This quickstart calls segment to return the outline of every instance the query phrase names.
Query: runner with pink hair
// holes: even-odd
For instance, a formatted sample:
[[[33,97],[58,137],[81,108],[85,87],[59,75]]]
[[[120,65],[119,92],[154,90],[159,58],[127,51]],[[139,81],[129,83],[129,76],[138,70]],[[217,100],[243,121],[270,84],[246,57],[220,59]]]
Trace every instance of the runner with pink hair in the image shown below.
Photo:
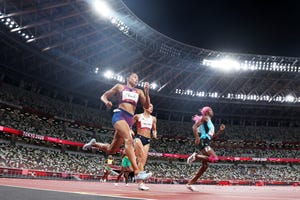
[[[221,124],[220,129],[215,135],[215,128],[211,120],[213,116],[213,111],[210,107],[206,106],[201,109],[201,116],[197,115],[193,116],[192,118],[195,122],[192,128],[195,138],[195,145],[200,147],[199,148],[199,152],[195,152],[187,159],[187,163],[189,164],[196,160],[202,161],[202,165],[194,177],[190,180],[186,186],[189,190],[193,191],[197,191],[192,185],[196,183],[196,182],[208,168],[208,163],[210,162],[214,162],[218,161],[218,157],[215,152],[210,146],[210,141],[216,138],[223,132],[225,128],[225,124]]]

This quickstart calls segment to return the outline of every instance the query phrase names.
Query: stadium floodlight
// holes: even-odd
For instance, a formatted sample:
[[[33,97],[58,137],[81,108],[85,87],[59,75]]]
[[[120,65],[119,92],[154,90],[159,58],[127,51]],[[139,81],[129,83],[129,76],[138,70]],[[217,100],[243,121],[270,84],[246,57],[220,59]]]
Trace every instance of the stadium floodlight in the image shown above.
[[[294,102],[295,101],[295,97],[289,94],[289,95],[286,96],[285,99],[286,102]]]
[[[112,15],[112,11],[110,7],[109,7],[107,3],[102,0],[94,0],[93,3],[93,8],[100,14],[105,17],[110,17]]]
[[[218,93],[216,92],[211,92],[213,93],[209,93],[209,96],[213,98],[218,98]]]
[[[111,23],[115,25],[116,23],[117,25],[117,21],[118,22],[116,18],[112,17],[111,22]]]
[[[29,43],[35,41],[35,38],[30,38],[32,39],[29,39],[25,42]]]
[[[196,91],[196,96],[201,97],[205,97],[206,95],[204,91],[198,91],[197,93]]]
[[[108,2],[110,1],[100,0],[86,0],[95,11],[95,12],[99,14],[103,17],[109,20],[110,23],[114,26],[118,28],[118,30],[122,32],[123,34],[128,35],[129,33],[130,28],[122,21],[122,19],[117,17],[115,12],[114,11],[109,5]]]
[[[159,86],[154,82],[150,84],[150,88],[154,90]]]
[[[104,73],[104,77],[109,78],[107,79],[112,79],[114,74],[112,71],[109,70]]]
[[[239,63],[236,61],[232,59],[228,58],[223,58],[225,59],[217,60],[203,60],[203,64],[205,65],[212,66],[210,67],[215,68],[226,71],[236,70],[240,70],[241,67]]]
[[[125,83],[125,78],[124,77],[120,75],[116,75],[115,79],[120,82]]]
[[[11,29],[11,32],[14,32],[22,30],[22,28],[21,27],[17,27],[13,29]]]
[[[99,68],[97,67],[94,69],[94,73],[97,74],[98,74],[99,70]]]

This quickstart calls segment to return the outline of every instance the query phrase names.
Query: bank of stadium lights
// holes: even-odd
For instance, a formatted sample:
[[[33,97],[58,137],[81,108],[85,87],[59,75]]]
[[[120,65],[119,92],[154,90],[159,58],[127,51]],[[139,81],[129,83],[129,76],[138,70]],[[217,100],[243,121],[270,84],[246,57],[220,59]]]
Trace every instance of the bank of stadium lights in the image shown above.
[[[289,63],[268,62],[262,61],[251,61],[245,60],[245,61],[241,63],[232,59],[226,58],[218,60],[210,60],[204,59],[202,63],[203,65],[212,67],[213,68],[225,71],[236,71],[240,70],[247,71],[265,71],[284,72],[300,72],[300,68],[299,66],[295,66]]]
[[[112,71],[108,70],[109,71],[104,72],[103,76],[108,79],[116,80],[117,81],[124,84],[125,82],[126,84],[126,80],[123,76],[116,74]],[[153,82],[151,83],[150,84],[150,89],[155,90],[158,88],[158,84],[154,82]],[[146,82],[140,82],[139,81],[138,86],[143,87],[144,87],[145,83]]]
[[[203,65],[210,66],[210,67],[226,71],[236,70],[240,70],[240,65],[237,61],[230,59],[225,58],[227,59],[215,60],[208,60],[204,59],[203,61]]]
[[[0,22],[6,26],[10,29],[10,32],[15,32],[24,39],[27,41],[25,42],[31,42],[35,40],[34,36],[25,32],[21,26],[19,26],[19,25],[13,18],[9,17],[4,13],[0,12]]]
[[[180,89],[176,89],[175,92],[175,94],[185,95],[189,96],[204,97],[218,98],[219,96],[217,92],[212,92],[196,91],[196,92],[192,90],[188,89],[186,90]]]
[[[244,94],[240,93],[237,94],[229,93],[221,96],[218,92],[216,92],[194,91],[189,89],[186,90],[182,89],[176,89],[174,94],[189,96],[207,98],[213,98],[226,99],[233,100],[252,101],[256,101],[275,102],[281,102],[296,103],[300,103],[300,98],[290,94],[283,96],[278,95],[274,97],[269,95]]]
[[[285,98],[285,101],[290,102],[294,102],[295,101],[295,97],[291,95],[287,95]]]
[[[150,83],[150,89],[155,90],[159,87],[158,86],[157,84],[153,82],[154,83]],[[145,83],[146,82],[139,82],[138,86],[143,87],[144,87]]]
[[[93,9],[103,17],[109,19],[110,23],[120,30],[123,34],[128,35],[129,31],[129,27],[120,19],[118,18],[114,12],[109,6],[109,5],[106,1],[102,0],[94,0],[93,2],[92,0],[92,5]]]
[[[101,0],[94,0],[93,3],[93,7],[95,10],[97,12],[103,16],[104,17],[110,17],[112,14],[113,13],[111,9],[105,1]]]

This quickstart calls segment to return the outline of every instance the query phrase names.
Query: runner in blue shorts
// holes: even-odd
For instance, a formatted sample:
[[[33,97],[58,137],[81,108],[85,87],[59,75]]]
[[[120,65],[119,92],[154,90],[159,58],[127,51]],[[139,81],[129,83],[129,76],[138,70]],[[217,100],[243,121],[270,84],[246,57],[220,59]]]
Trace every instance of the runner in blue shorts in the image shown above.
[[[138,75],[135,73],[130,73],[127,77],[127,85],[117,84],[113,87],[107,91],[101,96],[101,100],[109,110],[112,106],[112,102],[108,99],[116,95],[117,95],[119,101],[118,104],[118,108],[114,110],[114,114],[112,120],[112,124],[115,130],[114,138],[111,144],[101,143],[97,143],[95,139],[93,139],[88,143],[83,146],[83,150],[94,147],[107,153],[112,154],[116,153],[122,144],[125,144],[125,150],[128,157],[132,165],[134,172],[136,180],[142,180],[150,178],[152,175],[152,173],[145,173],[144,171],[140,171],[136,161],[136,157],[134,151],[134,142],[131,133],[131,126],[132,128],[134,114],[139,100],[144,108],[149,108],[150,104],[149,89],[149,83],[145,82],[144,91],[135,87],[138,85]]]

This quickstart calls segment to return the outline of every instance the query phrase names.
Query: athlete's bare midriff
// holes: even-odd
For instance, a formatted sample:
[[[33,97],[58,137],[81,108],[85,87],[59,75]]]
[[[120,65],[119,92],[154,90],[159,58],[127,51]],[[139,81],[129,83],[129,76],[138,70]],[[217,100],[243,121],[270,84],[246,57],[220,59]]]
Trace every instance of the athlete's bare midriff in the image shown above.
[[[133,105],[129,103],[124,102],[124,103],[119,104],[119,106],[118,107],[123,110],[126,111],[131,114],[134,115],[134,114],[136,107]]]
[[[137,132],[139,135],[149,138],[151,137],[151,131],[148,129],[138,129]]]

